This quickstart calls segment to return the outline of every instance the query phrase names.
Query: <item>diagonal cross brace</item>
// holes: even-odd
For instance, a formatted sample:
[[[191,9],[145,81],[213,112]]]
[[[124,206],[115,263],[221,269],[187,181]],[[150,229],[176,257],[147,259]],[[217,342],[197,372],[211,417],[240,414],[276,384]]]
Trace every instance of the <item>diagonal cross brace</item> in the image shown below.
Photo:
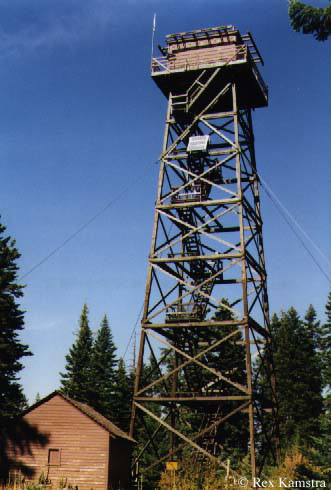
[[[166,379],[182,369],[193,362],[189,360],[183,363],[165,374],[160,379],[156,380],[137,392],[136,395],[137,397],[152,387],[160,383],[161,381]],[[240,327],[226,336],[211,345],[206,349],[197,354],[193,359],[198,359],[218,346],[222,343],[226,341],[233,336],[241,332],[244,327]],[[149,333],[147,331],[147,336]]]
[[[212,373],[216,377],[225,381],[246,394],[248,394],[248,388],[238,383],[236,383],[226,377],[216,370],[210,367],[199,361],[198,361],[197,357],[192,357],[188,354],[184,352],[168,342],[160,336],[153,332],[149,330],[147,333],[152,336],[157,340],[178,353],[184,357],[185,357],[191,362],[189,363],[194,363]]]

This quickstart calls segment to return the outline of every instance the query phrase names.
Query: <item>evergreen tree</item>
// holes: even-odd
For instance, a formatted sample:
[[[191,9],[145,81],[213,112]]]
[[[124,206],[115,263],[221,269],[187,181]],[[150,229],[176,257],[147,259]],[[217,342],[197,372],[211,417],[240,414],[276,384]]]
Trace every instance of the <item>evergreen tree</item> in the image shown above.
[[[313,7],[297,0],[289,0],[289,5],[288,9],[291,25],[296,32],[302,30],[303,34],[313,34],[316,40],[321,41],[326,41],[331,34],[331,5],[324,8]]]
[[[324,390],[326,407],[327,405],[330,410],[331,406],[331,293],[330,291],[325,311],[327,319],[326,323],[322,325],[316,319],[316,312],[312,305],[309,306],[305,318],[305,326],[312,338],[313,343],[318,356],[321,367],[322,379],[322,386]]]
[[[91,363],[92,341],[92,333],[89,326],[88,313],[88,308],[86,304],[84,304],[80,318],[80,324],[77,339],[72,346],[65,358],[67,362],[65,367],[66,371],[65,373],[60,373],[61,377],[61,389],[64,394],[78,401],[90,403],[91,401],[92,384],[96,381],[91,378]]]
[[[271,325],[273,336],[274,360],[277,383],[277,393],[281,439],[283,447],[290,447],[294,442],[305,445],[309,445],[313,437],[319,434],[319,417],[322,411],[321,378],[321,365],[315,350],[311,335],[300,319],[295,309],[291,307],[286,313],[282,313],[280,319],[274,314]]]
[[[326,410],[326,413],[323,413],[320,418],[320,433],[315,437],[313,442],[314,446],[310,453],[310,457],[312,461],[315,465],[321,469],[322,477],[326,481],[329,486],[326,488],[331,488],[331,412]]]
[[[19,337],[19,332],[23,330],[24,326],[24,312],[19,308],[18,301],[23,295],[23,287],[17,283],[17,275],[18,267],[16,263],[20,256],[20,254],[15,246],[15,241],[8,236],[3,235],[6,229],[3,225],[0,224],[0,360],[0,427],[5,425],[7,420],[18,414],[20,411],[26,407],[26,399],[23,393],[22,388],[18,380],[18,374],[23,369],[22,358],[26,356],[33,355],[28,350],[28,346],[21,343]]]
[[[320,468],[321,477],[327,482],[328,488],[331,488],[331,400],[331,292],[330,290],[325,310],[327,321],[322,326],[318,325],[317,351],[321,365],[323,394],[324,396],[324,410],[320,417],[320,432],[313,438],[313,446],[309,455],[312,461],[316,467]]]
[[[322,359],[322,372],[323,388],[325,389],[326,405],[327,409],[331,412],[331,290],[328,296],[328,298],[325,309],[327,320],[321,327],[320,344],[320,348]]]
[[[306,329],[307,333],[314,345],[315,350],[318,351],[320,348],[320,340],[321,332],[320,321],[317,320],[317,314],[315,308],[310,304],[307,310],[304,320],[304,325]]]
[[[112,334],[106,314],[104,317],[94,343],[91,359],[91,370],[93,382],[93,392],[91,396],[90,404],[103,415],[112,420],[115,424],[113,405],[115,401],[114,388],[115,390],[116,360],[116,347],[114,343]]]
[[[131,411],[133,393],[132,379],[127,373],[125,364],[123,359],[119,358],[117,370],[115,374],[114,393],[112,408],[112,421],[125,432],[129,432]]]

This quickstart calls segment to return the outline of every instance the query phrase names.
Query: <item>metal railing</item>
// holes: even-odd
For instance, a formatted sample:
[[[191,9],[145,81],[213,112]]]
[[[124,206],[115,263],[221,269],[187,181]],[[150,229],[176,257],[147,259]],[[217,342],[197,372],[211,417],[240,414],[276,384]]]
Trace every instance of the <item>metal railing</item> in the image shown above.
[[[166,322],[177,321],[187,321],[191,320],[200,319],[202,315],[202,309],[201,305],[195,302],[190,302],[188,303],[177,303],[167,307],[166,312]]]
[[[204,188],[201,184],[197,184],[186,188],[182,192],[180,191],[172,196],[171,198],[171,202],[175,203],[182,202],[180,203],[191,202],[200,202],[204,199],[206,198],[206,193]]]
[[[252,71],[266,99],[268,98],[268,88],[263,79],[254,61],[251,62]]]

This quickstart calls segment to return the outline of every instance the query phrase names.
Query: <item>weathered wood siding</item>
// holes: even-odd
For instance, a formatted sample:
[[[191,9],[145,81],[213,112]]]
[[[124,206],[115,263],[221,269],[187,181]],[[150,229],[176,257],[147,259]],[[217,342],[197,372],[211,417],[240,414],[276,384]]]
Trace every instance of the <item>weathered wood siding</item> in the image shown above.
[[[179,42],[177,43],[169,44],[168,49],[169,61],[170,69],[178,69],[194,67],[205,64],[211,64],[219,62],[227,62],[227,61],[236,59],[236,36],[232,35],[233,36],[221,36],[208,39],[203,39]]]
[[[234,61],[236,58],[236,49],[235,45],[228,45],[226,46],[217,46],[200,49],[194,49],[187,51],[180,51],[176,52],[173,56],[169,57],[169,64],[172,69],[180,69],[186,67],[196,67],[201,65],[210,64],[221,62]]]
[[[34,446],[31,453],[15,459],[22,462],[35,470],[35,477],[38,478],[42,471],[47,476],[57,488],[59,479],[67,478],[69,484],[78,486],[79,490],[106,490],[108,483],[109,451],[109,444],[110,436],[109,432],[73,406],[58,394],[23,417],[31,424],[37,426],[39,431],[49,436],[49,440],[46,446],[42,448]],[[60,466],[48,466],[48,459],[49,449],[60,449]]]

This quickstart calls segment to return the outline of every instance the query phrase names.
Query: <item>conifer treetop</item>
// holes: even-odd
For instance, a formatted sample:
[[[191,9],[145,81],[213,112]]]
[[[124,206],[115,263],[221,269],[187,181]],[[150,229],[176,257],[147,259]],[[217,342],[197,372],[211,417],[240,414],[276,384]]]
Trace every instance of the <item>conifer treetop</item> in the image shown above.
[[[89,326],[88,313],[88,308],[85,302],[80,316],[79,327],[76,341],[73,344],[65,358],[66,360],[65,373],[60,373],[61,378],[61,390],[68,396],[78,401],[89,403],[91,387],[93,382],[91,375],[91,366],[90,359],[93,342],[92,341],[92,332]]]
[[[293,29],[297,32],[302,31],[303,34],[313,34],[316,40],[321,41],[327,40],[331,34],[331,4],[324,8],[313,7],[298,0],[289,0],[288,5],[288,10],[290,22]]]
[[[23,393],[22,388],[18,381],[18,375],[24,366],[21,361],[23,357],[32,355],[27,345],[22,344],[19,338],[19,332],[23,330],[24,326],[24,313],[17,303],[17,299],[23,295],[23,286],[17,283],[17,276],[18,268],[17,264],[20,254],[15,245],[15,241],[8,236],[3,236],[7,228],[0,223],[0,357],[1,361],[0,366],[0,420],[4,421],[18,413],[26,404],[26,399]]]

